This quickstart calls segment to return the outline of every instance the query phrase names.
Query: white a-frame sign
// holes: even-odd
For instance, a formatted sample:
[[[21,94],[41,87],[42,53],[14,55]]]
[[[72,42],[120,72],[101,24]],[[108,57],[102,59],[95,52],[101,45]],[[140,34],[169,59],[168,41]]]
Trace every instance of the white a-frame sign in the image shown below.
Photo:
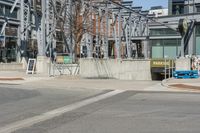
[[[26,74],[34,74],[36,65],[36,59],[29,59],[27,67]]]

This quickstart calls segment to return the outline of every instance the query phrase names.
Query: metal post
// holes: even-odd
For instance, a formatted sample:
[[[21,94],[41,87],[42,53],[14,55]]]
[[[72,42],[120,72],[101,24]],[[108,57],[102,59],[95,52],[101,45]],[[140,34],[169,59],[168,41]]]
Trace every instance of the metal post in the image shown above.
[[[121,55],[120,46],[121,48],[121,10],[119,11],[118,22],[118,40],[117,53],[117,59],[120,59]]]
[[[171,66],[170,61],[171,63],[170,59],[168,60],[169,64],[168,66],[169,72],[169,76],[168,74],[170,80],[171,76]]]
[[[22,50],[23,51],[21,51],[24,56],[25,51],[24,50],[25,41],[24,38],[24,0],[21,0],[20,3],[20,21],[21,19],[20,24],[20,39]]]
[[[100,54],[100,58],[102,56],[102,52],[103,54],[105,50],[105,42],[104,38],[105,34],[103,24],[103,18],[104,14],[103,16],[101,9],[99,9],[100,25],[99,24],[100,34],[100,39],[102,39],[98,41],[100,41],[99,44],[101,45],[100,48],[100,53],[99,51]]]
[[[184,57],[185,56],[184,49],[184,36],[181,41],[181,57]]]
[[[92,35],[87,33],[86,37],[87,35],[87,39],[86,42],[87,40],[87,45],[89,45],[87,51],[88,49],[88,58],[92,58],[93,56],[93,44]],[[92,14],[90,14],[89,17],[89,24],[93,26],[90,26],[90,27],[94,26],[92,24]],[[92,32],[92,29],[91,30]]]
[[[131,29],[132,25],[132,15],[130,12],[129,17],[129,22],[128,20],[129,26],[129,37],[128,35],[129,40],[128,49],[127,50],[128,58],[131,58],[132,53],[131,46],[131,39],[132,27]]]
[[[114,51],[115,55],[114,53],[116,59],[117,57],[118,59],[118,40],[116,26],[116,19],[117,19],[115,15],[113,13],[113,18],[115,19],[114,22],[114,31],[115,45],[115,53]]]
[[[108,31],[109,27],[109,21],[108,10],[108,6],[106,2],[106,13],[105,11],[106,15],[106,27],[105,31],[106,29],[106,34],[104,38],[105,38],[104,42],[105,40],[104,44],[105,44],[104,52],[105,50],[104,54],[104,58],[107,59],[108,57],[108,47],[109,43],[108,45],[108,40],[109,32],[108,34],[109,29]]]
[[[69,9],[69,14],[70,18],[69,16],[70,21],[69,19],[70,22],[69,27],[70,25],[69,29],[70,27],[70,56],[74,62],[75,59],[74,58],[73,42],[73,38],[72,27],[73,23],[72,25],[73,21],[73,17],[72,10],[73,9],[72,4],[72,0],[69,0],[69,7],[70,11]]]
[[[37,35],[38,51],[38,56],[45,56],[45,46],[46,42],[45,39],[46,41],[45,32],[45,14],[46,6],[45,8],[46,4],[46,1],[42,1],[42,16],[37,15],[36,23],[37,31]]]
[[[45,25],[45,18],[46,4],[46,0],[45,1],[43,0],[42,3],[42,13],[41,28],[41,38],[42,36],[41,43],[42,43],[41,46],[41,50],[42,54],[41,52],[42,56],[45,56],[45,52],[46,52],[45,48],[46,44],[46,37],[44,36],[46,36],[45,32],[46,34],[45,28],[46,30]]]
[[[52,76],[51,72],[52,70],[52,57],[51,59],[52,55],[52,50],[53,52],[52,47],[52,43],[50,29],[50,16],[49,18],[50,12],[50,5],[49,0],[46,0],[46,17],[45,21],[46,25],[46,36],[47,34],[46,38],[47,42],[47,44],[46,48],[47,46],[46,50],[49,49],[49,76]]]
[[[96,16],[96,44],[95,48],[97,49],[95,49],[96,53],[97,58],[99,54],[99,17],[97,13]]]
[[[166,62],[167,64],[166,58],[165,56],[165,79],[167,79],[167,65]]]
[[[174,60],[172,60],[172,78],[174,74],[174,68],[175,68],[174,64]]]

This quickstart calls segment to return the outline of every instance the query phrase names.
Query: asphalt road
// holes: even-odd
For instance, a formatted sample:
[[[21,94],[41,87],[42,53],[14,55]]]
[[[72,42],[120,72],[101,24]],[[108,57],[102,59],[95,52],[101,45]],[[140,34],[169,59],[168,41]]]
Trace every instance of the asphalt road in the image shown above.
[[[200,133],[200,94],[194,93],[184,93],[152,92],[126,91],[120,93],[84,106],[80,106],[80,108],[75,108],[50,119],[36,123],[27,127],[16,130],[14,133]],[[15,123],[15,124],[25,119],[40,115],[46,112],[72,104],[103,95],[112,92],[110,91],[92,90],[88,89],[64,90],[51,89],[45,88],[41,89],[20,89],[9,87],[10,88],[2,87],[0,89],[0,129],[5,127],[10,124]]]
[[[0,127],[3,127],[8,124],[31,117],[41,114],[60,107],[79,101],[104,93],[108,92],[107,91],[95,90],[88,90],[86,91],[82,89],[71,90],[69,89],[65,90],[61,89],[51,89],[47,88],[39,89],[33,88],[35,89],[27,88],[29,89],[24,88],[21,86],[7,86],[9,87],[3,86],[5,87],[0,87]]]

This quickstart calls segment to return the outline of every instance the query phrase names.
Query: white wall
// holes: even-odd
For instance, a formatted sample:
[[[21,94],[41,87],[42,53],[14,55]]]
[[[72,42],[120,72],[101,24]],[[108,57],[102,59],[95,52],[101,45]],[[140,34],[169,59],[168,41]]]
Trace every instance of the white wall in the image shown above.
[[[167,16],[168,14],[168,9],[158,9],[156,10],[151,10],[150,9],[149,14],[155,14],[155,17]]]
[[[125,80],[151,80],[150,60],[126,60],[104,59],[80,59],[80,76],[84,78],[111,78]]]

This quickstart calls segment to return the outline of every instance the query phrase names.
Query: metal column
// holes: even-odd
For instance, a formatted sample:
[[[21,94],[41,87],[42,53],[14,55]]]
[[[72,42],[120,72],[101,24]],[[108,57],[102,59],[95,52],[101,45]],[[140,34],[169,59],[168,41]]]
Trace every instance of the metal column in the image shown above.
[[[120,51],[121,45],[121,10],[119,11],[118,22],[118,40],[117,53],[117,59],[120,59],[121,57],[121,49]]]
[[[99,50],[100,46],[99,45],[99,14],[100,13],[96,14],[96,44],[95,49],[96,47],[95,52],[96,50],[96,55],[98,56],[100,51]]]
[[[104,57],[105,59],[108,58],[108,47],[109,43],[108,43],[109,29],[108,31],[109,27],[109,20],[108,7],[107,2],[106,5],[106,12],[105,10],[106,18],[106,30],[105,28],[106,32],[105,30],[106,33],[104,38],[105,38],[104,42],[105,41],[104,43],[105,45],[104,52],[105,50],[104,54]]]
[[[20,47],[22,56],[26,56],[24,55],[25,53],[25,48],[24,50],[25,45],[24,30],[25,26],[24,28],[24,7],[25,9],[24,4],[24,0],[21,0],[20,3],[20,21],[21,19],[20,24],[20,43],[21,41]]]

